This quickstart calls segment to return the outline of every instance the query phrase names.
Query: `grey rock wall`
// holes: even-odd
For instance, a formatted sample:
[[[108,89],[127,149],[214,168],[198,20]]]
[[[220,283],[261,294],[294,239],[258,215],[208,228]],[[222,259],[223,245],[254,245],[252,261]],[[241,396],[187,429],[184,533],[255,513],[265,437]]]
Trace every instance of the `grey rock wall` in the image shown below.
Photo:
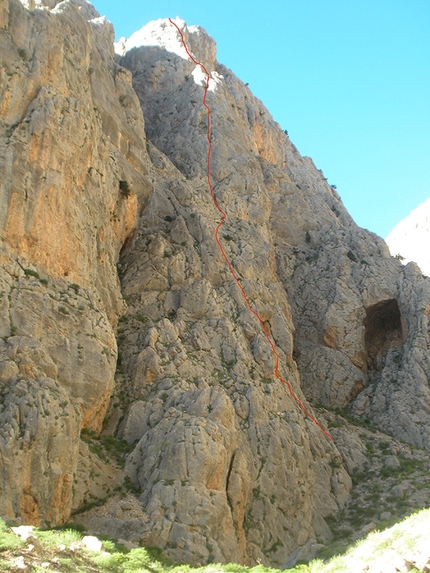
[[[4,175],[0,184],[1,275],[0,318],[0,515],[39,525],[65,523],[72,511],[108,497],[107,505],[78,517],[94,530],[160,547],[175,560],[196,563],[234,561],[282,566],[295,549],[331,539],[325,517],[336,515],[348,500],[354,468],[363,466],[364,445],[336,430],[334,444],[301,410],[286,386],[274,377],[275,359],[258,321],[250,311],[215,242],[215,230],[220,220],[207,186],[207,113],[202,105],[203,87],[195,78],[195,64],[157,46],[140,47],[114,59],[112,28],[85,2],[43,4],[10,0],[0,6],[1,81],[0,86],[0,159]],[[217,62],[215,42],[201,29],[183,29],[191,50],[217,79],[207,98],[212,111],[212,181],[215,197],[228,216],[219,238],[251,303],[264,322],[280,357],[280,373],[312,415],[312,403],[349,410],[386,432],[429,450],[429,282],[412,263],[405,268],[391,256],[381,238],[356,226],[336,192],[309,158],[303,158],[263,105],[232,72]],[[128,445],[123,467],[96,442],[99,434]],[[134,494],[134,503],[115,498],[114,491],[122,486]]]

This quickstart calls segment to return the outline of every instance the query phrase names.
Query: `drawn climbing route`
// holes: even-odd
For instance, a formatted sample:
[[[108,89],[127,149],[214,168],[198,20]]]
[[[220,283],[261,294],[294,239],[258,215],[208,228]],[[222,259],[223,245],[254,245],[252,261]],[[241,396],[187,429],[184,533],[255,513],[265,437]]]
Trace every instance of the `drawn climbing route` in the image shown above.
[[[253,307],[244,289],[237,276],[227,255],[224,250],[219,238],[219,232],[221,228],[226,220],[227,216],[216,200],[211,180],[211,152],[212,148],[211,137],[211,110],[207,103],[207,95],[209,88],[209,83],[211,79],[211,75],[203,64],[195,59],[189,50],[182,32],[178,25],[169,17],[170,23],[175,27],[180,35],[183,46],[189,58],[194,62],[196,66],[200,66],[206,78],[206,82],[203,99],[203,106],[206,107],[208,120],[207,125],[207,139],[208,143],[207,160],[207,181],[210,193],[215,206],[221,215],[221,222],[216,226],[215,237],[216,241],[225,260],[231,274],[238,286],[249,309],[256,317],[260,324],[266,338],[276,359],[274,374],[279,381],[286,385],[291,396],[296,402],[306,416],[316,424],[327,437],[334,441],[331,435],[306,409],[304,405],[299,398],[295,395],[289,382],[280,375],[279,370],[279,364],[280,358],[273,342],[266,328],[262,319],[258,313]]]

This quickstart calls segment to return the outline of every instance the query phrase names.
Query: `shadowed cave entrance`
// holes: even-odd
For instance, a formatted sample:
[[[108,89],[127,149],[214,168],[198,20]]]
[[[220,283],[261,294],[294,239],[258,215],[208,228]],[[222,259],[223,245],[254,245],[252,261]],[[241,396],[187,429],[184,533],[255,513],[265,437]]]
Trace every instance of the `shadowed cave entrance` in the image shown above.
[[[364,321],[365,331],[365,347],[366,348],[368,369],[381,370],[383,365],[383,360],[390,349],[399,347],[404,341],[404,335],[402,325],[402,319],[398,303],[396,299],[388,299],[377,303],[366,309],[366,317]]]

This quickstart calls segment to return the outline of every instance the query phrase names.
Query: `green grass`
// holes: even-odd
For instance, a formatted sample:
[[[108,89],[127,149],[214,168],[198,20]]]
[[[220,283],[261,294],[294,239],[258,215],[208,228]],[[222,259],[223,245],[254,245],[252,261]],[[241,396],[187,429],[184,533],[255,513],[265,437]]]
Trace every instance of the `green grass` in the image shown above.
[[[31,551],[25,550],[25,545],[0,519],[0,571],[12,571],[17,558],[22,557],[29,573],[43,571],[42,562],[57,563],[55,569],[59,571],[88,573],[92,572],[105,573],[276,573],[280,570],[257,565],[251,568],[235,563],[210,565],[199,567],[175,564],[163,555],[159,549],[141,547],[129,550],[123,546],[112,541],[103,541],[103,552],[92,552],[78,547],[83,534],[71,529],[42,531],[35,529],[34,534],[40,543]],[[413,559],[414,551],[418,552],[418,547],[427,548],[430,528],[430,508],[416,513],[383,532],[370,533],[367,538],[349,547],[339,546],[339,552],[344,552],[324,561],[321,557],[307,564],[301,564],[287,571],[294,573],[360,573],[377,561],[389,565],[400,558]]]
[[[39,540],[44,548],[49,549],[54,549],[62,545],[70,546],[79,542],[82,538],[82,534],[76,530],[70,529],[63,530],[39,530],[36,535]]]
[[[7,526],[3,520],[0,520],[0,553],[6,550],[15,550],[20,548],[25,547],[25,543],[12,532]]]
[[[43,562],[56,563],[55,570],[86,573],[92,572],[107,573],[162,573],[173,572],[179,567],[164,557],[158,548],[147,548],[141,547],[129,550],[122,545],[109,540],[103,542],[102,552],[94,552],[78,546],[82,538],[82,533],[72,529],[56,530],[41,530],[34,528],[33,534],[38,540],[32,550],[28,551],[26,543],[14,534],[4,522],[0,519],[0,571],[15,571],[16,559],[24,557],[25,571],[32,572],[46,571],[46,567],[42,567]],[[179,568],[182,572],[198,570],[186,565]]]
[[[390,563],[397,563],[403,559],[413,559],[413,556],[419,553],[419,547],[427,549],[430,526],[430,509],[424,509],[406,518],[402,521],[383,531],[372,532],[364,539],[348,547],[344,547],[344,555],[337,555],[326,561],[317,559],[305,565],[297,566],[287,571],[297,573],[360,573],[377,562],[386,565],[388,571]],[[411,571],[418,571],[418,569],[407,569]],[[338,547],[340,553],[342,548]]]
[[[31,269],[27,268],[24,269],[24,273],[26,277],[30,277],[30,276],[40,280],[40,278],[39,274],[35,271]]]

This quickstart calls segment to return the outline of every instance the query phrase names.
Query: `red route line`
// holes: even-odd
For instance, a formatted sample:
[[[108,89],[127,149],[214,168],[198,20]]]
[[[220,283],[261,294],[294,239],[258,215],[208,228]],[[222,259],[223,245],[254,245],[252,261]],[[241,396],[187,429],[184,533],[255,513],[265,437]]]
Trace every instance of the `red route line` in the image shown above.
[[[334,439],[331,435],[306,409],[302,402],[294,393],[289,382],[281,377],[279,373],[279,362],[280,358],[261,317],[253,308],[244,289],[236,275],[231,263],[219,239],[219,231],[228,216],[219,205],[214,194],[211,178],[211,151],[212,147],[211,138],[211,112],[210,108],[207,104],[207,93],[209,88],[210,74],[204,65],[195,59],[188,49],[183,33],[177,24],[169,17],[170,23],[175,26],[180,35],[182,42],[187,54],[192,61],[203,70],[206,76],[206,83],[203,100],[203,106],[207,109],[208,119],[207,137],[208,147],[207,160],[208,158],[207,180],[211,196],[216,207],[222,216],[222,219],[216,228],[215,235],[216,241],[227,264],[232,275],[241,291],[247,305],[250,310],[257,318],[276,358],[276,364],[274,372],[276,378],[287,386],[290,394],[300,407],[305,415],[317,425],[327,437],[334,441]]]

